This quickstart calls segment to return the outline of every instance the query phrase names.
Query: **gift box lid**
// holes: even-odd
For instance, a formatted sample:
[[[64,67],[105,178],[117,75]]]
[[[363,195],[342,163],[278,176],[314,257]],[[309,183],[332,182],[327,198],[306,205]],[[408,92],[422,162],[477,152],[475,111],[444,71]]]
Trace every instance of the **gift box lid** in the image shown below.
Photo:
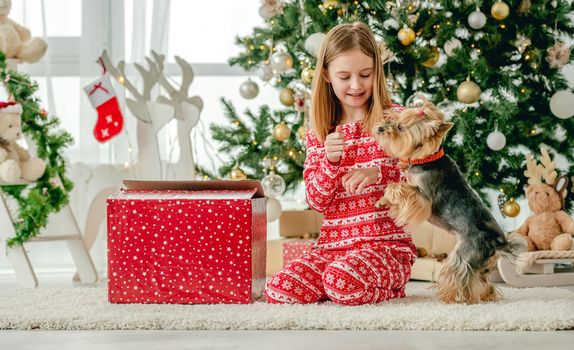
[[[125,188],[124,193],[130,193],[133,199],[135,195],[138,199],[163,199],[167,191],[171,198],[184,199],[241,199],[264,198],[264,191],[259,181],[253,180],[241,180],[237,181],[225,180],[183,181],[157,181],[135,180],[123,180]]]

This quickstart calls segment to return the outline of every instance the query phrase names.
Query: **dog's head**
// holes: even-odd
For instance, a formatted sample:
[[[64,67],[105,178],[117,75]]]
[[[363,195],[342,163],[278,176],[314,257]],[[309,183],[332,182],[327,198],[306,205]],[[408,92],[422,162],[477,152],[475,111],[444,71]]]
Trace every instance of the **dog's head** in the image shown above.
[[[438,151],[447,133],[452,127],[454,123],[445,122],[444,115],[434,104],[425,99],[422,106],[414,108],[407,108],[391,116],[387,119],[375,125],[373,134],[378,142],[386,153],[395,158],[410,159],[422,159]]]

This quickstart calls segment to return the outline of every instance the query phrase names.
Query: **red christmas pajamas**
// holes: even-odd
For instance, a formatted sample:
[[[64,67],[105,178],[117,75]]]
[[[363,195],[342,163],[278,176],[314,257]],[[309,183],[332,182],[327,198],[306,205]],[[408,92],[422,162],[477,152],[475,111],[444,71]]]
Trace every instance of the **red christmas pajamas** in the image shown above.
[[[343,305],[358,305],[405,297],[404,286],[409,281],[412,253],[395,249],[385,245],[374,245],[366,248],[346,250],[328,250],[316,248],[307,253],[303,257],[291,261],[268,281],[265,291],[268,303],[311,303],[328,299]]]
[[[324,145],[317,139],[312,130],[308,131],[306,139],[307,151],[304,174],[307,201],[310,207],[325,214],[319,238],[315,247],[301,258],[291,261],[268,281],[265,292],[268,303],[311,303],[327,299],[346,305],[357,305],[404,297],[404,286],[409,281],[411,267],[416,257],[416,249],[410,236],[387,215],[387,209],[375,209],[375,204],[383,195],[386,184],[400,181],[402,175],[395,160],[389,158],[370,135],[364,132],[360,121],[342,125],[341,130],[345,139],[344,151],[339,163],[330,163],[326,157]],[[340,178],[351,170],[378,167],[379,177],[376,183],[366,187],[361,193],[347,194]],[[403,107],[396,105],[392,107],[399,110]]]

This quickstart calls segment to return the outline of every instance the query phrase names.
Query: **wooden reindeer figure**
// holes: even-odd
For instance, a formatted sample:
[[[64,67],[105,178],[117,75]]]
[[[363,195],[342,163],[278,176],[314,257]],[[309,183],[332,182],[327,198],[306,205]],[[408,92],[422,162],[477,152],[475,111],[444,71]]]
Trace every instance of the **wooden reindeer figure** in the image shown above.
[[[173,107],[167,104],[151,101],[151,92],[162,73],[157,67],[155,63],[148,58],[146,60],[149,67],[147,70],[139,64],[134,64],[143,80],[143,88],[141,94],[137,89],[133,83],[129,80],[125,70],[125,61],[120,61],[116,67],[112,63],[105,49],[101,57],[110,74],[116,78],[131,94],[133,98],[126,98],[126,103],[129,110],[137,119],[137,138],[138,150],[137,163],[135,169],[136,176],[141,179],[162,179],[162,168],[157,133],[174,117]]]
[[[531,155],[527,155],[527,169],[524,173],[528,180],[529,185],[526,189],[526,196],[528,200],[528,204],[534,215],[528,218],[525,223],[516,231],[527,239],[529,251],[542,250],[569,250],[572,245],[572,235],[574,231],[574,220],[563,210],[567,191],[568,180],[566,176],[557,176],[555,162],[551,160],[546,148],[541,148],[541,165]]]
[[[174,116],[177,122],[177,131],[180,154],[178,161],[174,164],[175,179],[193,179],[195,175],[195,163],[193,157],[193,150],[190,136],[192,129],[196,126],[199,121],[200,113],[203,108],[203,100],[198,96],[188,97],[188,91],[190,86],[193,81],[194,75],[191,65],[180,57],[175,55],[175,59],[182,72],[182,80],[180,86],[177,88],[172,85],[164,74],[159,75],[158,82],[162,88],[164,88],[169,97],[159,96],[158,102],[173,106]],[[152,50],[152,56],[159,72],[163,72],[165,56],[158,54]]]

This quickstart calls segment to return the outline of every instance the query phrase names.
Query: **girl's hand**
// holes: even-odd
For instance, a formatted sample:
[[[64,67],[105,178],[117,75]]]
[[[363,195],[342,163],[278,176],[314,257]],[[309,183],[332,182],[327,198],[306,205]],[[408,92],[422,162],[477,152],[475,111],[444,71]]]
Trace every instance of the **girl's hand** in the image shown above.
[[[341,133],[340,126],[337,126],[335,132],[327,135],[325,142],[325,147],[326,155],[329,161],[336,163],[340,161],[343,152],[344,144],[344,135]]]
[[[354,169],[350,171],[342,177],[342,184],[346,191],[348,193],[352,195],[356,193],[360,193],[363,189],[369,185],[376,183],[378,178],[379,170],[376,166],[372,168],[358,169]]]

